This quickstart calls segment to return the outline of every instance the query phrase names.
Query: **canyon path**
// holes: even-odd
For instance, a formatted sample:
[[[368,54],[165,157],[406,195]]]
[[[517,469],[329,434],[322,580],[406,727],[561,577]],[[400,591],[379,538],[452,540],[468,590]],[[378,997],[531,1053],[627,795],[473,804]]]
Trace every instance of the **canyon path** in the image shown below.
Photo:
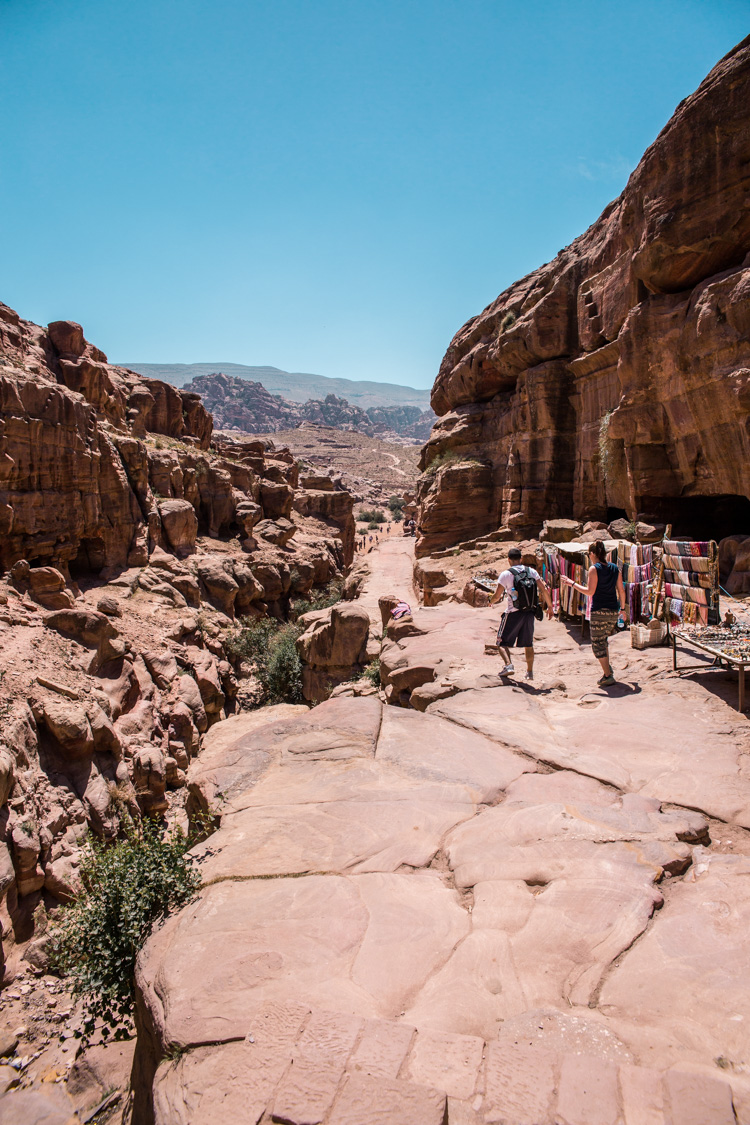
[[[134,1120],[139,1123],[287,1122],[293,1125],[511,1125],[716,1125],[750,1121],[747,1024],[750,1019],[750,759],[747,721],[732,708],[734,686],[720,673],[675,677],[667,649],[631,650],[625,635],[612,642],[619,685],[608,693],[596,687],[596,665],[577,632],[547,621],[539,627],[535,683],[499,683],[496,660],[483,654],[500,617],[497,610],[446,604],[415,611],[411,635],[384,642],[380,660],[385,682],[419,683],[426,711],[386,705],[379,697],[338,696],[309,711],[270,708],[233,721],[232,739],[215,738],[191,766],[189,785],[214,799],[222,820],[218,831],[200,846],[204,884],[198,898],[154,933],[140,957]],[[390,576],[408,590],[411,541],[390,540],[367,558],[373,568],[361,604]]]

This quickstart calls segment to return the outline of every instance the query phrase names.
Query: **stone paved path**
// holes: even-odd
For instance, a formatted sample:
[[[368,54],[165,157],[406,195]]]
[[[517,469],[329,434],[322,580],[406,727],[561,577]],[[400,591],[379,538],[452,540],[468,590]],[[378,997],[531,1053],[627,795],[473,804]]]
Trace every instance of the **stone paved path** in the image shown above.
[[[312,1125],[712,1125],[750,1121],[750,740],[747,723],[703,677],[679,679],[671,675],[666,649],[636,653],[617,637],[613,656],[622,684],[610,694],[598,689],[590,650],[555,622],[540,628],[536,680],[499,685],[496,660],[483,655],[497,612],[446,605],[417,611],[411,635],[385,642],[381,661],[391,700],[415,706],[389,706],[374,698],[336,697],[308,712],[276,707],[216,731],[189,772],[193,797],[220,810],[221,828],[202,846],[204,890],[151,938],[139,962],[138,1115],[146,1123],[152,1098],[157,1125],[237,1120]],[[392,540],[393,554],[406,575],[407,552]]]

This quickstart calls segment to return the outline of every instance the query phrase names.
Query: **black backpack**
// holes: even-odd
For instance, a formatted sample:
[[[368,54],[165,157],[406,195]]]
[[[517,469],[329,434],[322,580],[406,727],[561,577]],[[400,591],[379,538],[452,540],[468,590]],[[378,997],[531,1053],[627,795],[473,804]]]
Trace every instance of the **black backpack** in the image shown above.
[[[517,569],[511,568],[514,580],[515,606],[517,610],[536,613],[539,608],[538,590],[536,582],[528,566]]]

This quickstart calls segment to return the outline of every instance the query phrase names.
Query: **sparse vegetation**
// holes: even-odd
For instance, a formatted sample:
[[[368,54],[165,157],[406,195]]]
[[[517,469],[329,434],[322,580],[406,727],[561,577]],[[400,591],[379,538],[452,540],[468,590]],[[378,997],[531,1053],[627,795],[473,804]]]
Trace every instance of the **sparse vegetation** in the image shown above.
[[[516,323],[517,319],[516,314],[509,310],[502,319],[499,326],[499,331],[502,333],[506,331]]]
[[[376,658],[364,668],[359,677],[361,679],[367,679],[376,687],[380,687],[381,680],[380,673],[380,659]]]
[[[361,510],[357,517],[359,520],[367,522],[371,525],[374,523],[376,525],[381,524],[387,521],[386,514],[378,509],[369,509],[365,510]]]
[[[237,658],[246,660],[254,666],[256,677],[261,686],[264,703],[286,702],[296,703],[302,700],[302,668],[295,644],[297,637],[301,635],[302,627],[293,622],[285,624],[269,618],[243,622],[241,628],[228,636],[224,646]]]
[[[189,901],[196,893],[201,880],[188,851],[196,839],[176,828],[165,834],[160,824],[147,820],[138,825],[128,819],[126,837],[108,846],[92,838],[81,854],[80,875],[82,891],[76,902],[60,910],[58,927],[50,942],[52,966],[65,975],[73,994],[85,1002],[84,1026],[76,1035],[87,1042],[98,1027],[103,1038],[124,1038],[132,1034],[133,1024],[135,960],[157,921]]]
[[[481,465],[481,463],[477,458],[466,456],[455,450],[446,450],[436,455],[424,471],[426,475],[434,475],[440,468],[461,463],[464,464]]]
[[[375,521],[371,521],[367,526],[368,526],[368,530],[378,530],[380,525],[379,522]]]
[[[339,579],[334,579],[319,591],[313,591],[305,598],[296,600],[290,610],[290,620],[296,622],[303,614],[313,611],[329,608],[343,599],[343,581]]]

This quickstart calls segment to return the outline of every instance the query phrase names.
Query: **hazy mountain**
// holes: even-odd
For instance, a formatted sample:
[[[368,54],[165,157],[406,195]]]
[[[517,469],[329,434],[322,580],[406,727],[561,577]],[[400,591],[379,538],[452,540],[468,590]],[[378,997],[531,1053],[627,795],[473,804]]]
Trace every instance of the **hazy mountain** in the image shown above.
[[[198,377],[183,385],[183,390],[200,394],[204,407],[213,415],[215,430],[237,430],[247,433],[265,433],[290,429],[305,423],[362,433],[368,436],[393,434],[414,442],[427,440],[436,417],[430,409],[422,412],[418,406],[405,404],[371,407],[366,410],[331,393],[322,400],[309,400],[304,403],[295,402],[281,395],[273,395],[259,382],[218,373]]]
[[[280,394],[291,401],[303,403],[311,399],[322,400],[331,394],[346,398],[348,402],[364,410],[370,407],[405,406],[417,406],[423,411],[429,407],[430,391],[393,384],[329,377],[306,373],[290,373],[271,366],[251,366],[221,362],[185,364],[159,364],[117,361],[119,365],[147,376],[163,380],[180,387],[199,376],[220,372],[260,383],[272,394]]]

